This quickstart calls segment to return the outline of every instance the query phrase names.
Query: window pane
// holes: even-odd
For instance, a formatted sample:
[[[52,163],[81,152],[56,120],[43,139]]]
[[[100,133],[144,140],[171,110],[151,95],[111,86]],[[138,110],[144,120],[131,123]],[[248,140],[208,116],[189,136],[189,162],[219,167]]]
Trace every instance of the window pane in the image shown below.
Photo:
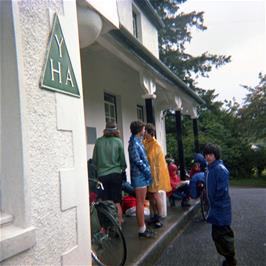
[[[111,117],[115,117],[115,111],[114,106],[110,105],[110,115]]]
[[[111,103],[115,103],[115,96],[105,93],[104,96],[104,100],[107,102]]]
[[[143,121],[144,121],[144,117],[143,106],[139,105],[137,105],[137,119]]]
[[[116,100],[115,96],[111,95],[107,93],[104,93],[104,97],[105,105],[104,103],[105,109],[105,118],[106,122],[110,121],[113,122],[117,122],[116,119]]]
[[[137,23],[137,15],[133,10],[133,15],[132,13],[133,17],[133,35],[137,38],[138,38],[138,34]]]
[[[106,117],[109,116],[109,107],[107,103],[105,103],[105,115]]]

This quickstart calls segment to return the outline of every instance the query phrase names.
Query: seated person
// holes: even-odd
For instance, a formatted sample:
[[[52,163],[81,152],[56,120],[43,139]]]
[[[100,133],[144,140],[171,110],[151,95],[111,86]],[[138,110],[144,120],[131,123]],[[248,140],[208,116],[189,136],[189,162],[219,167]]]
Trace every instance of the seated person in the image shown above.
[[[127,180],[126,172],[124,171],[122,171],[122,191],[129,195],[129,196],[136,197],[135,191],[133,187]]]
[[[181,200],[181,206],[183,207],[187,207],[191,205],[188,202],[190,198],[190,195],[188,181],[181,181],[180,177],[177,173],[178,168],[173,159],[171,159],[169,155],[166,155],[166,161],[168,165],[168,169],[170,177],[170,182],[172,189],[172,191],[168,192],[167,193],[170,203],[171,206],[175,206],[175,201],[177,200]]]
[[[200,195],[201,189],[200,185],[203,184],[205,185],[206,181],[205,171],[207,165],[203,155],[199,153],[197,153],[194,158],[192,167],[190,173],[190,178],[191,178],[189,186],[190,190],[190,194],[193,199],[195,199],[199,197]]]

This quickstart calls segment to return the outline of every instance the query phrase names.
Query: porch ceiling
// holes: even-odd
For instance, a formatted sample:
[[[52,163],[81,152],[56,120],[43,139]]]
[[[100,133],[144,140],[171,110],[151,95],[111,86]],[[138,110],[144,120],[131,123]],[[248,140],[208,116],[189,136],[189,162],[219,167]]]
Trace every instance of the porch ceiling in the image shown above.
[[[123,51],[116,52],[113,50],[110,51],[110,46],[107,48],[101,44],[103,43],[95,42],[95,43],[86,48],[83,49],[81,54],[90,53],[86,56],[92,58],[92,62],[96,63],[96,57],[98,64],[103,64],[104,69],[110,69],[110,71],[116,70],[115,78],[121,82],[121,84],[126,84],[128,77],[134,78],[135,81],[139,86],[134,87],[137,89],[140,96],[143,94],[140,84],[139,74],[142,68],[140,63],[135,63],[141,60],[141,64],[145,62],[137,55],[133,58],[138,59],[132,61],[132,56],[129,57],[127,54],[123,56]],[[156,82],[157,84],[156,97],[157,95],[156,102],[157,107],[163,110],[169,109],[176,110],[176,103],[175,101],[176,97],[182,99],[182,106],[181,110],[183,115],[191,115],[193,109],[196,105],[194,98],[193,100],[182,90],[170,81],[152,66],[150,66],[150,71],[151,69],[155,73],[157,77]],[[175,88],[174,93],[172,88]],[[117,73],[120,73],[118,77]]]

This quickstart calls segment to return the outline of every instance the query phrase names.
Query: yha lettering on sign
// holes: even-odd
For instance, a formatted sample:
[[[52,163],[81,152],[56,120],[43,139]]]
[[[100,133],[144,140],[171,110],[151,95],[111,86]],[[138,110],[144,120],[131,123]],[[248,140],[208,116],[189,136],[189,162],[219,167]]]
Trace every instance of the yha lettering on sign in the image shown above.
[[[48,46],[47,56],[43,73],[41,80],[41,88],[68,94],[73,96],[80,97],[80,95],[78,87],[73,69],[69,55],[64,37],[59,20],[57,14],[55,14],[53,22],[53,26]]]

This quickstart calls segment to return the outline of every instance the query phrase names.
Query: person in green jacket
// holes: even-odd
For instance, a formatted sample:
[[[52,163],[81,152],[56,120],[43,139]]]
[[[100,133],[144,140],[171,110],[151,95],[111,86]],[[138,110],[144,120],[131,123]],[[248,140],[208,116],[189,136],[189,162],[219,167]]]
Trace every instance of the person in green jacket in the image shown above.
[[[119,222],[121,226],[122,220],[122,210],[121,206],[122,196],[122,173],[127,167],[125,159],[124,149],[123,144],[120,138],[120,133],[115,122],[107,122],[106,127],[103,132],[103,136],[97,139],[95,145],[93,153],[93,159],[96,165],[97,172],[98,178],[103,184],[104,189],[101,194],[101,200],[109,200],[113,201],[116,205],[118,212]]]

